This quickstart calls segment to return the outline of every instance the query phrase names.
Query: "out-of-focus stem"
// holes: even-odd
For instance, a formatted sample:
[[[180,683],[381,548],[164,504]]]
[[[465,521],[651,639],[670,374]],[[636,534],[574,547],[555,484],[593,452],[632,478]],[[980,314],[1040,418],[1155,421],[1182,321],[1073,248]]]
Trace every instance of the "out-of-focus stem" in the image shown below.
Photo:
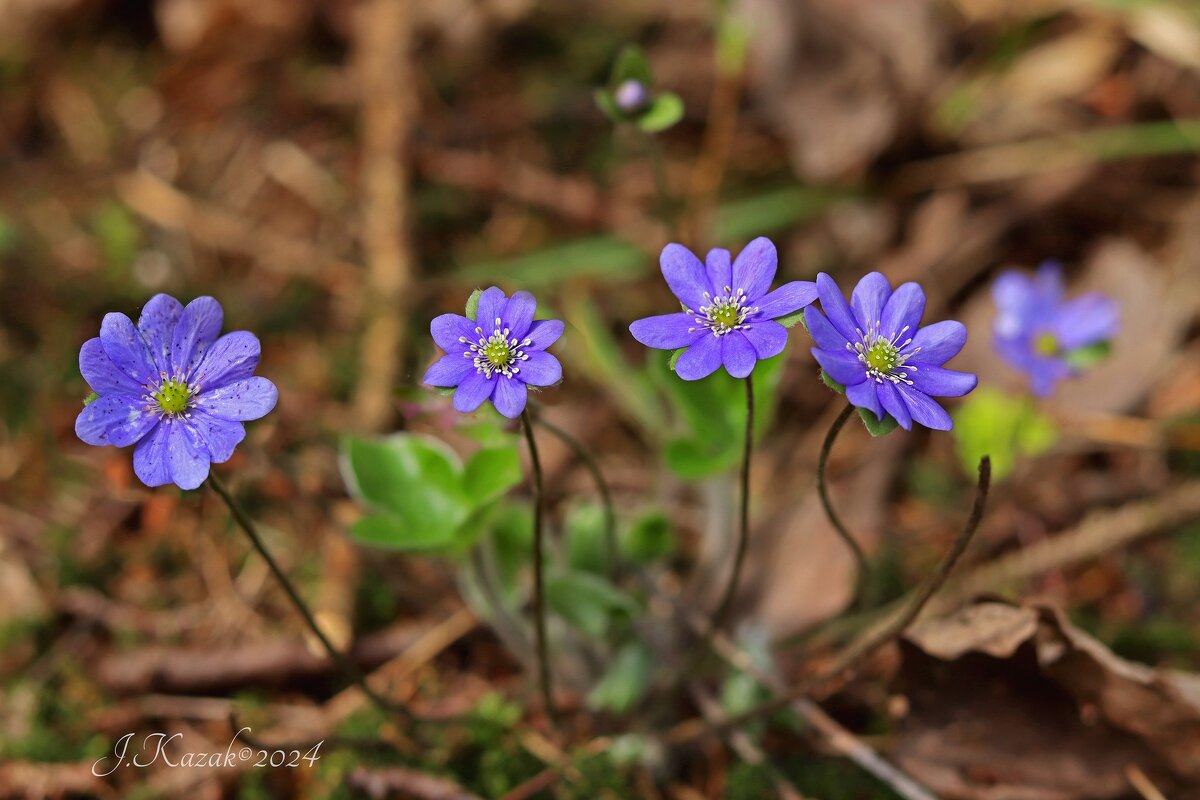
[[[713,616],[711,624],[713,630],[719,630],[723,624],[734,598],[748,547],[749,537],[749,509],[750,475],[754,430],[754,399],[752,375],[748,375],[744,380],[746,392],[746,421],[743,445],[743,454],[740,473],[740,501],[738,530],[734,563],[725,590]]]
[[[538,666],[540,688],[547,715],[556,723],[556,710],[553,702],[546,627],[546,614],[544,594],[544,543],[543,520],[543,478],[539,454],[533,432],[533,424],[527,408],[522,414],[523,428],[530,455],[533,478],[534,512],[533,535],[533,562],[534,578],[533,611],[535,622],[535,643]]]
[[[590,474],[600,499],[604,517],[604,539],[606,552],[607,570],[612,577],[620,570],[615,510],[609,486],[594,456],[577,438],[539,414],[534,421],[560,439],[576,454]]]

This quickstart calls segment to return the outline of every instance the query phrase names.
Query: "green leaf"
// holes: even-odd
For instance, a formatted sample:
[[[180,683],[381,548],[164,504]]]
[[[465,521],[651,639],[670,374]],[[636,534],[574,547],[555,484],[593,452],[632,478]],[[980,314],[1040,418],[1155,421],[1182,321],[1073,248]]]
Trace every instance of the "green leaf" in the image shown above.
[[[454,529],[450,528],[418,525],[414,527],[399,517],[383,515],[366,516],[352,524],[349,532],[353,538],[367,545],[384,548],[415,552],[434,552],[448,550],[455,542]]]
[[[603,574],[607,566],[603,509],[598,503],[573,506],[565,517],[564,524],[567,552],[567,563],[572,570]]]
[[[515,445],[517,438],[506,428],[509,421],[498,413],[490,404],[480,407],[480,411],[468,418],[456,427],[456,431],[465,437],[485,447],[498,447],[502,445]]]
[[[501,587],[507,596],[515,596],[518,586],[518,581],[521,570],[531,563],[533,510],[528,503],[507,502],[500,505],[490,520],[488,527],[493,538]]]
[[[670,555],[674,550],[677,543],[670,521],[666,514],[659,510],[653,510],[640,515],[620,540],[622,555],[634,563],[646,565]]]
[[[682,423],[668,440],[664,455],[666,465],[681,477],[692,480],[719,474],[733,467],[740,457],[745,419],[745,386],[743,380],[734,378],[722,369],[699,381],[684,381],[670,371],[660,355],[652,354],[647,362],[654,377],[671,401],[675,419]],[[783,361],[783,355],[758,361],[754,371],[756,435],[761,435],[771,423]]]
[[[476,288],[471,294],[466,302],[465,311],[465,316],[471,320],[475,320],[477,314],[480,298],[483,292],[482,289]]]
[[[613,236],[601,235],[550,244],[543,248],[517,256],[472,262],[460,267],[443,267],[453,271],[455,280],[465,283],[493,281],[498,273],[528,289],[533,290],[591,278],[613,285],[643,279],[649,272],[646,254],[639,244]],[[787,229],[819,215],[831,207],[854,197],[850,192],[821,187],[787,186],[722,204],[716,209],[714,221],[714,239],[718,241],[747,240],[776,231]]]
[[[622,412],[629,418],[637,421],[648,439],[655,441],[665,427],[661,405],[647,374],[627,359],[621,342],[614,334],[610,322],[592,299],[581,294],[569,296],[564,302],[565,317],[573,322],[573,335],[562,341],[576,370],[582,370],[599,386],[606,387]],[[626,328],[622,335],[629,335]]]
[[[93,402],[99,399],[99,394],[92,392],[83,399],[83,404],[85,407],[89,405]]]
[[[617,104],[614,96],[611,90],[604,88],[597,88],[593,94],[596,105],[607,118],[614,123],[620,123],[625,121],[626,117]]]
[[[857,409],[860,418],[869,432],[874,437],[879,437],[884,436],[897,429],[898,423],[892,416],[885,413],[884,420],[880,421],[873,412],[862,408]]]
[[[647,273],[645,253],[637,244],[611,236],[591,236],[551,245],[531,252],[511,257],[487,259],[469,264],[456,271],[455,278],[465,282],[490,281],[497,275],[503,275],[513,283],[532,290],[562,283],[568,279],[579,280],[590,277],[609,282],[639,278]]]
[[[785,327],[790,329],[799,323],[803,323],[806,331],[808,329],[804,319],[804,309],[800,309],[792,314],[781,317],[774,320]]]
[[[592,573],[572,571],[554,574],[547,579],[545,587],[547,604],[570,624],[589,637],[602,638],[607,632],[610,623],[616,616],[631,616],[639,612],[639,606],[632,598],[603,578]]]
[[[594,687],[588,697],[588,706],[594,710],[605,710],[620,714],[630,711],[648,690],[655,660],[653,654],[640,642],[629,642],[617,653],[608,671]]]
[[[1074,370],[1082,370],[1087,369],[1103,361],[1112,353],[1112,342],[1104,341],[1069,351],[1063,354],[1063,358]]]
[[[749,240],[757,236],[789,228],[802,222],[816,217],[833,206],[853,198],[854,194],[843,189],[792,185],[763,192],[737,200],[724,203],[716,209],[713,236],[715,241]]]
[[[610,78],[610,87],[614,87],[627,80],[631,79],[640,81],[649,87],[653,81],[648,61],[640,47],[631,44],[624,47],[616,59]]]
[[[376,523],[368,523],[361,530],[370,543],[387,542],[387,546],[426,549],[431,541],[453,541],[455,532],[471,513],[472,507],[462,488],[462,469],[455,454],[439,441],[412,434],[398,434],[384,438],[344,437],[341,462],[344,480],[353,495],[370,508],[398,524],[386,528]]]
[[[845,394],[846,390],[846,387],[833,379],[823,368],[820,372],[820,376],[823,383],[831,389],[839,394]]]
[[[663,92],[656,95],[647,109],[637,116],[636,123],[641,130],[648,133],[660,132],[671,127],[681,120],[684,114],[684,106],[680,97],[672,92]]]
[[[522,478],[521,465],[515,441],[508,446],[486,447],[475,452],[467,462],[463,477],[463,486],[468,500],[476,509],[501,496],[520,483]]]
[[[739,449],[720,440],[707,442],[692,438],[677,438],[668,442],[664,448],[663,455],[666,466],[679,477],[685,480],[698,480],[725,472],[737,464],[739,456]]]
[[[1057,438],[1057,431],[1054,421],[1049,417],[1037,411],[1028,398],[1010,396],[992,388],[982,388],[972,392],[953,413],[954,427],[958,455],[965,470],[970,474],[976,469],[979,459],[985,454],[990,456],[993,476],[997,481],[1011,473],[1020,457],[1037,455],[1049,449]]]
[[[668,362],[668,366],[671,371],[674,372],[678,361],[688,348],[687,347],[677,349],[672,353]]]

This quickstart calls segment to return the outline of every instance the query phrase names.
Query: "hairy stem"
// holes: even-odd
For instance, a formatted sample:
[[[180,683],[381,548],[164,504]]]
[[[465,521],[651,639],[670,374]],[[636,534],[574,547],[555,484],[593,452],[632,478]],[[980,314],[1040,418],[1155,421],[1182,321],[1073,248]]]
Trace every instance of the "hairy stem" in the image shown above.
[[[714,631],[721,628],[734,598],[748,547],[749,537],[749,509],[750,475],[754,430],[754,398],[752,376],[748,375],[744,380],[746,391],[746,420],[743,445],[743,453],[740,472],[740,497],[739,520],[734,563],[725,590],[713,616],[711,624]]]
[[[522,414],[523,429],[530,454],[533,478],[534,512],[533,535],[533,560],[534,578],[533,611],[535,619],[535,642],[539,676],[539,685],[546,711],[552,721],[556,721],[556,710],[553,702],[547,640],[544,589],[543,481],[543,477],[539,455],[533,431],[533,424],[527,408]]]
[[[284,590],[291,602],[332,660],[345,675],[373,702],[382,710],[397,713],[410,723],[415,721],[413,714],[408,709],[385,698],[369,686],[364,675],[352,661],[332,643],[322,630],[308,607],[282,569],[267,549],[255,525],[216,474],[212,471],[207,480],[209,487],[223,500],[237,524],[246,534],[254,548],[265,561],[275,578]]]
[[[609,486],[595,458],[582,442],[563,429],[547,420],[539,414],[534,418],[536,423],[561,440],[574,452],[589,472],[601,501],[604,518],[604,539],[606,552],[607,570],[611,578],[620,571],[615,509]]]
[[[836,437],[856,409],[854,405],[848,404],[833,423],[823,442],[819,457],[817,469],[817,484],[820,500],[825,513],[837,533],[851,551],[859,569],[858,586],[864,585],[869,573],[869,567],[865,554],[836,513],[829,497],[826,476],[827,463]]]

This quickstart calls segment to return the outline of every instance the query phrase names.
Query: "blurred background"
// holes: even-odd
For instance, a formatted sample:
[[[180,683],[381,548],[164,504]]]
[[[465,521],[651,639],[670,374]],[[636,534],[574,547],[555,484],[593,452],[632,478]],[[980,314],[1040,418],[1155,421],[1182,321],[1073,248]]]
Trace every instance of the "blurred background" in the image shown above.
[[[566,776],[528,797],[897,797],[818,731],[776,729],[759,738],[759,762],[712,739],[693,751],[621,761],[603,746],[555,752],[512,732],[528,685],[520,664],[460,600],[452,564],[360,548],[345,533],[359,513],[338,472],[338,434],[413,430],[454,438],[449,401],[415,386],[435,353],[427,325],[482,285],[535,291],[544,311],[565,318],[564,384],[539,396],[547,417],[595,449],[622,509],[658,509],[677,543],[663,572],[709,598],[703,577],[722,563],[720,531],[734,506],[724,459],[696,470],[674,457],[666,434],[682,424],[647,355],[626,333],[630,320],[672,308],[656,259],[665,242],[733,248],[766,234],[780,247],[780,282],[831,272],[845,290],[871,269],[925,286],[929,319],[962,319],[971,339],[952,367],[976,372],[997,403],[949,435],[922,432],[872,439],[856,424],[840,438],[830,470],[836,499],[876,565],[868,591],[880,602],[915,584],[953,538],[971,502],[974,453],[1000,447],[1006,464],[964,574],[941,604],[973,637],[934,630],[875,656],[854,679],[823,687],[819,700],[838,723],[941,795],[964,798],[1200,798],[1200,264],[1200,8],[1187,0],[699,0],[536,3],[531,0],[0,0],[0,797],[501,797],[547,770]],[[175,731],[222,750],[234,715],[278,741],[385,733],[305,640],[301,623],[209,493],[145,489],[132,474],[130,452],[82,445],[72,426],[86,394],[77,353],[109,310],[134,315],[155,292],[220,299],[228,330],[253,329],[264,343],[260,372],[279,385],[280,403],[220,470],[265,527],[270,543],[329,629],[365,665],[391,667],[395,693],[440,713],[485,712],[430,751],[397,744],[397,757],[329,747],[316,769],[140,770],[99,780],[90,769],[124,731]],[[819,382],[806,335],[797,327],[768,403],[772,422],[755,464],[755,537],[736,617],[785,679],[802,672],[837,639],[811,635],[852,601],[854,563],[824,521],[812,487],[818,446],[842,403]],[[1031,269],[1046,258],[1063,262],[1071,293],[1096,288],[1120,301],[1122,328],[1109,357],[1010,424],[995,422],[1026,394],[1024,379],[992,354],[990,284],[1004,268]],[[681,97],[683,118],[655,134],[609,119],[594,100],[624,46],[644,49],[657,90]],[[554,520],[592,485],[572,451],[549,438],[544,443]],[[633,711],[592,733],[645,727]],[[1005,597],[980,613],[971,598]]]

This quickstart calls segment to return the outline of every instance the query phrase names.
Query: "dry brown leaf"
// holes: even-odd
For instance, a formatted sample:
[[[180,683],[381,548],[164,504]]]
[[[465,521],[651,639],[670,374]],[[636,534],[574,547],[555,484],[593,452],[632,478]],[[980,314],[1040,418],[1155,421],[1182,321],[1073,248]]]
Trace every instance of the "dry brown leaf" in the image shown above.
[[[897,746],[897,756],[905,767],[943,796],[968,800],[1097,800],[1129,795],[1128,766],[1134,765],[1171,798],[1196,797],[1200,781],[1200,677],[1156,669],[1120,658],[1092,637],[1071,625],[1059,611],[1045,606],[1019,607],[985,600],[944,618],[923,624],[906,637],[900,683],[912,706]]]

